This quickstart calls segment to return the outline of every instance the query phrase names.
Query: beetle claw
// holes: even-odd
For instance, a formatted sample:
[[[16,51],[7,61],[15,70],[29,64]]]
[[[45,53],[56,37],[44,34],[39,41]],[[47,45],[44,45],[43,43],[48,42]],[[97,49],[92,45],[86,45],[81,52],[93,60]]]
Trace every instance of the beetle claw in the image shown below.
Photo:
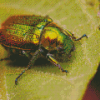
[[[85,34],[82,36],[87,38],[89,37]]]
[[[16,78],[15,83],[16,86],[18,83]]]
[[[67,72],[69,71],[65,70],[66,73],[69,73]]]
[[[66,70],[62,70],[62,72],[64,72],[68,73],[68,71]]]

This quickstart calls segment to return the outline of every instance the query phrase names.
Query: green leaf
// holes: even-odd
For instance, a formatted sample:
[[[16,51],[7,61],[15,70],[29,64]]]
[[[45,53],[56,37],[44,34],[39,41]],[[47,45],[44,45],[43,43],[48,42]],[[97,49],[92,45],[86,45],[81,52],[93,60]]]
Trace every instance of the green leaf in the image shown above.
[[[40,64],[41,60],[37,60],[38,64],[36,64],[19,79],[19,83],[16,87],[14,83],[16,77],[28,66],[26,65],[22,66],[14,63],[10,61],[1,61],[0,64],[0,99],[7,100],[60,100],[81,100],[85,92],[87,86],[90,80],[94,75],[96,72],[98,65],[100,61],[100,29],[99,31],[98,27],[100,24],[99,18],[97,15],[98,11],[98,3],[97,1],[93,2],[94,6],[91,6],[91,4],[82,0],[62,0],[64,1],[58,0],[44,0],[40,1],[36,0],[27,1],[23,0],[20,3],[19,0],[13,1],[9,1],[7,0],[7,2],[1,0],[0,7],[0,23],[3,23],[9,16],[13,15],[28,14],[44,15],[49,15],[53,20],[55,22],[61,27],[62,27],[67,30],[67,29],[71,31],[77,38],[83,35],[83,34],[87,34],[88,38],[88,39],[84,38],[80,41],[74,42],[75,44],[76,49],[72,54],[71,60],[65,63],[60,63],[63,68],[68,70],[69,72],[66,76],[66,74],[59,71],[59,69],[49,63],[45,61],[44,60],[45,63]],[[7,52],[0,44],[0,58],[3,58],[7,56]]]

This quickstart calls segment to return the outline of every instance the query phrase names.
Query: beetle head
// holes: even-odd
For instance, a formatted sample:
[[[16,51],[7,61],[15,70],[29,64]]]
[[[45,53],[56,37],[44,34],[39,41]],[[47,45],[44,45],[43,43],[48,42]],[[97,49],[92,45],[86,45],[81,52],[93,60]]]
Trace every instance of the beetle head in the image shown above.
[[[56,59],[63,62],[64,60],[64,62],[68,61],[71,56],[71,52],[75,50],[75,47],[73,42],[70,38],[69,36],[64,36],[63,39],[63,43],[58,45],[57,48],[57,52]]]
[[[71,53],[71,52],[75,50],[75,47],[73,42],[67,35],[65,39],[64,38],[63,48],[66,55],[67,53],[67,55]]]

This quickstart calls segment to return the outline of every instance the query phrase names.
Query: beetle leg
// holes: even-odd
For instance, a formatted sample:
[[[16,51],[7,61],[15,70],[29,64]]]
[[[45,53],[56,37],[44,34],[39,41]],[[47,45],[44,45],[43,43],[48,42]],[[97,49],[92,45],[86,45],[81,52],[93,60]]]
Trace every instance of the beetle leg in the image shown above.
[[[13,55],[9,55],[8,57],[0,59],[0,61],[7,60],[15,60]]]
[[[47,54],[47,59],[56,66],[60,69],[61,69],[62,72],[66,72],[67,74],[68,71],[63,69],[57,61],[57,60],[52,57],[51,54]]]
[[[15,83],[17,86],[17,82],[19,81],[17,81],[23,73],[29,69],[30,69],[30,68],[38,57],[39,57],[40,54],[44,52],[42,51],[44,50],[40,49],[36,51],[32,57],[27,68],[23,71],[22,71],[21,75],[20,73],[19,76],[15,79]]]
[[[85,34],[80,37],[81,38],[75,39],[75,41],[79,41],[80,40],[84,37],[88,38],[89,37]]]
[[[26,51],[22,50],[22,52],[26,57],[30,58],[30,56]]]
[[[10,58],[4,58],[0,59],[0,61],[6,60],[10,60]]]

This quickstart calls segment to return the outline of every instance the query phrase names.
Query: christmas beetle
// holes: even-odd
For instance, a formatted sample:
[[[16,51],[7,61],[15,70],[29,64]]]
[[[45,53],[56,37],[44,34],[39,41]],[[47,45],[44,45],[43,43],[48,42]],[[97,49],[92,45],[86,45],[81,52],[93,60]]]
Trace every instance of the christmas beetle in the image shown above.
[[[60,69],[61,69],[62,72],[66,72],[67,73],[68,71],[63,69],[60,65],[55,58],[56,58],[56,55],[58,55],[58,57],[62,55],[67,55],[68,57],[71,53],[71,52],[75,50],[74,42],[72,41],[77,41],[82,39],[83,37],[87,37],[86,33],[79,38],[77,40],[72,33],[59,27],[56,23],[54,23],[52,19],[47,16],[43,17],[44,16],[28,15],[18,15],[16,16],[12,16],[7,19],[2,25],[2,26],[0,30],[0,41],[1,45],[5,47],[8,51],[9,48],[10,54],[26,55],[30,60],[28,66],[15,80],[15,84],[17,84],[17,81],[22,74],[32,66],[36,59],[40,57],[40,55],[44,56],[48,60]],[[6,57],[5,59],[1,59],[1,61],[7,59]]]

